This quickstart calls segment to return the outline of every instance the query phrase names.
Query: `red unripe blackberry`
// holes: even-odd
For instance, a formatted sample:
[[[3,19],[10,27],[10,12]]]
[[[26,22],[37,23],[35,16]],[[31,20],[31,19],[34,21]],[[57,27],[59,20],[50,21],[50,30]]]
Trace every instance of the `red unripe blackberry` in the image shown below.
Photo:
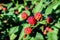
[[[45,29],[43,33],[45,36],[47,33],[47,31]]]
[[[26,20],[28,16],[26,12],[22,12],[21,16],[23,20]]]
[[[47,28],[44,30],[48,31],[49,29],[49,27],[45,27]]]
[[[3,8],[2,4],[0,4],[0,10],[4,9]]]
[[[53,18],[52,17],[48,17],[47,19],[46,17],[46,21],[49,25],[49,23],[53,22]]]
[[[6,11],[7,9],[7,7],[3,7],[3,11]]]
[[[18,14],[18,10],[14,10],[14,13],[17,14]]]
[[[52,32],[52,28],[48,28],[50,29],[47,31]]]
[[[25,10],[28,10],[28,7],[26,5]]]
[[[28,27],[27,26],[24,30],[25,35],[26,34],[30,34],[32,31],[32,29]]]
[[[45,30],[49,32],[52,32],[52,28],[46,27],[46,29]]]
[[[38,21],[42,18],[42,14],[38,12],[37,11],[34,15],[34,18]]]
[[[27,20],[30,25],[34,25],[36,22],[34,17],[32,16],[30,16]]]

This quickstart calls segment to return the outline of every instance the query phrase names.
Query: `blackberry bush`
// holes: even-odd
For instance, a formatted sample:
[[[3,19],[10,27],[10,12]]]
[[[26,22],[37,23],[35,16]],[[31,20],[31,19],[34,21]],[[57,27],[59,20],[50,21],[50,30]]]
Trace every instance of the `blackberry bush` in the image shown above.
[[[60,40],[60,0],[0,0],[0,40]]]

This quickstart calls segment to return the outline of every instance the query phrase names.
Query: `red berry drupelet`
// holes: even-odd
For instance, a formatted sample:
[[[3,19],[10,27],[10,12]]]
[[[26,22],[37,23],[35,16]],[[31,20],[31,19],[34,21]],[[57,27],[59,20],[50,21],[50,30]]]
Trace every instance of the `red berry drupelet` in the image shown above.
[[[24,30],[25,35],[26,34],[30,34],[32,31],[32,29],[28,27],[27,26]]]
[[[38,12],[37,11],[34,15],[34,18],[38,21],[42,18],[42,14]]]
[[[47,19],[46,17],[46,21],[49,25],[49,23],[53,22],[53,18],[52,17],[48,17]]]
[[[30,25],[34,25],[36,22],[34,17],[32,16],[31,15],[28,19],[27,18],[28,22]]]
[[[26,20],[28,16],[26,13],[27,12],[22,12],[21,16],[23,20]]]

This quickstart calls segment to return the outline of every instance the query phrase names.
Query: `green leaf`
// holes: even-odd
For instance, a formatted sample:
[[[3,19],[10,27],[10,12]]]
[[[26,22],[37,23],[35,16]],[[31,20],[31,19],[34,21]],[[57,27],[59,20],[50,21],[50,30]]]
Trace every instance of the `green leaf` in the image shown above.
[[[57,20],[60,21],[60,18]]]
[[[60,13],[60,9],[58,11],[57,9],[55,13]]]
[[[56,9],[57,7],[60,3],[60,2],[56,1],[53,2],[53,3],[48,6],[45,12],[45,17],[47,17],[47,15],[51,14],[53,9]]]
[[[26,10],[25,12],[29,15],[27,16],[30,16],[30,11]]]
[[[27,0],[24,0],[24,4],[26,7],[27,3]]]
[[[35,6],[35,9],[34,7],[32,11],[33,13],[37,12],[41,12],[43,7],[42,8],[43,0],[41,0],[39,4]]]
[[[24,20],[22,18],[20,13],[18,16],[20,21]]]
[[[10,12],[14,12],[15,9],[14,8],[10,8],[9,11]]]
[[[2,29],[0,26],[0,31]]]
[[[18,26],[10,28],[9,33],[9,35],[11,35],[17,32],[18,30]]]
[[[29,40],[35,40],[35,38],[33,37]]]
[[[22,10],[22,8],[24,8],[23,4],[22,6],[21,4],[19,8],[18,7],[18,12],[21,12]]]
[[[50,0],[47,1],[45,0],[44,1],[43,7],[46,8],[46,6],[50,5],[50,4],[53,0],[48,1]]]
[[[15,39],[17,35],[13,34],[11,35],[10,36],[10,40],[14,40]]]
[[[9,32],[7,29],[7,31],[9,34],[10,40],[14,40],[15,39],[17,35],[15,34],[18,30],[18,26],[10,28]]]
[[[55,29],[51,32],[48,32],[47,37],[48,39],[46,40],[58,40],[57,33],[58,35],[58,29],[54,28]]]
[[[43,35],[37,32],[35,39],[36,40],[44,40],[43,36],[41,36]]]
[[[37,2],[40,2],[40,0],[31,0],[33,5]]]
[[[7,9],[9,9],[13,4],[14,3],[11,3],[7,4]]]
[[[0,20],[0,25],[2,25],[2,22]]]
[[[10,0],[13,2],[14,2],[14,0]]]
[[[46,24],[46,20],[42,20],[44,21],[40,21],[41,24]]]
[[[14,15],[13,12],[8,12],[10,13],[5,13],[3,14],[9,16]]]
[[[59,28],[60,28],[60,22],[59,21],[54,25]]]
[[[25,28],[25,27],[29,27],[31,26],[27,23],[21,25]]]

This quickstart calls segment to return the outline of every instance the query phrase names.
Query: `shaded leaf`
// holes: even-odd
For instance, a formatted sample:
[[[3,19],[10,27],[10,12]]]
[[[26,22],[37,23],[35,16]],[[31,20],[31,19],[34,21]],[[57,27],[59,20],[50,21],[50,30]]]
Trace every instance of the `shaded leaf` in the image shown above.
[[[60,2],[56,1],[53,2],[53,3],[48,6],[45,12],[45,17],[46,17],[50,14],[51,14],[53,9],[57,9],[56,8],[60,3]]]
[[[43,34],[37,33],[35,39],[36,40],[44,40],[43,36],[41,35]]]
[[[43,0],[41,0],[39,4],[35,6],[35,9],[34,7],[32,11],[33,13],[37,12],[41,12],[43,7],[42,6]]]
[[[10,28],[9,33],[9,35],[11,35],[17,32],[18,30],[18,26]]]

